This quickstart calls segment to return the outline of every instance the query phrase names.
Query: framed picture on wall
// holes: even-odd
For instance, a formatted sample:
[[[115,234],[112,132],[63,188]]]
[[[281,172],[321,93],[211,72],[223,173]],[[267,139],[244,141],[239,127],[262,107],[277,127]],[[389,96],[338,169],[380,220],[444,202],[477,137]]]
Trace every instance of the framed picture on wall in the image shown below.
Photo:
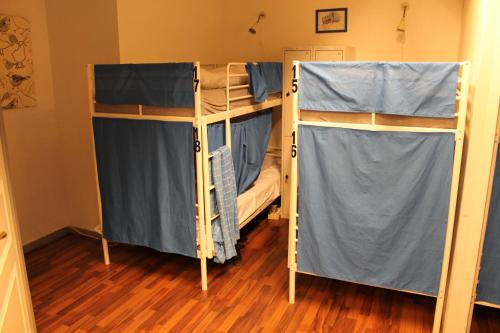
[[[348,10],[347,8],[337,8],[333,9],[322,9],[316,10],[316,33],[326,33],[347,32]]]
[[[36,106],[36,99],[34,86],[31,30],[29,21],[23,17],[4,14],[0,13],[0,109],[13,109],[31,107]]]

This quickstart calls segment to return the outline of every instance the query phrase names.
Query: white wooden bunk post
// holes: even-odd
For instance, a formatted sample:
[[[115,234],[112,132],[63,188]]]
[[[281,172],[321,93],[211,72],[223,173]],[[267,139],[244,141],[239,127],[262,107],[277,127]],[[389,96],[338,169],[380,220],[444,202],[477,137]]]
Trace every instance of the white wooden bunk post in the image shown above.
[[[455,145],[450,197],[449,210],[442,267],[439,287],[436,304],[434,318],[433,333],[437,333],[441,332],[441,328],[444,302],[445,301],[449,269],[449,264],[451,252],[452,242],[455,220],[459,182],[465,131],[468,95],[470,75],[470,61],[461,63],[461,77],[459,80],[459,85],[457,97],[458,103],[458,111],[455,138]]]
[[[201,131],[201,89],[200,62],[194,62],[194,106],[195,120],[194,124],[195,140],[194,144],[196,164],[196,177],[197,207],[197,215],[199,247],[199,254],[201,269],[201,278],[202,290],[205,291],[208,289],[207,274],[207,254],[205,223],[204,198],[203,183],[203,153],[201,147],[203,140],[200,143]]]
[[[292,80],[292,134],[291,167],[290,213],[289,216],[289,249],[288,253],[289,279],[289,303],[294,305],[295,299],[295,282],[297,267],[296,253],[297,237],[297,208],[298,162],[298,152],[297,148],[298,142],[298,93],[299,67],[300,61],[293,61],[294,76]]]
[[[203,164],[203,189],[204,193],[203,202],[205,218],[206,232],[206,254],[207,258],[213,258],[213,247],[212,228],[211,195],[210,197],[211,187],[209,173],[209,160],[212,156],[209,156],[208,147],[208,134],[207,123],[205,117],[201,117],[201,145]]]
[[[95,93],[94,70],[94,65],[89,64],[87,67],[88,95],[89,103],[89,114],[90,132],[93,157],[94,170],[95,178],[96,190],[98,205],[98,213],[99,217],[100,231],[102,238],[102,243],[104,259],[105,264],[108,265],[110,264],[109,254],[108,243],[106,239],[103,234],[102,207],[98,176],[96,156],[94,137],[93,124],[93,119],[95,111]]]

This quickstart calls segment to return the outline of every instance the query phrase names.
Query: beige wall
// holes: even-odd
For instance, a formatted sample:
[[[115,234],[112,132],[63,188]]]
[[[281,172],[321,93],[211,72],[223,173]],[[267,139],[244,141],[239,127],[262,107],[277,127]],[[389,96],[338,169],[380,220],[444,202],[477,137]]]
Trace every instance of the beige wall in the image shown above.
[[[58,159],[62,165],[63,171],[60,175],[64,182],[67,207],[69,214],[66,225],[77,226],[82,228],[91,229],[98,225],[97,201],[90,131],[90,123],[88,111],[88,102],[86,65],[90,63],[115,63],[119,61],[116,3],[112,0],[61,1],[57,0],[46,0],[48,28],[53,72],[56,114],[60,135],[60,148],[62,152]]]
[[[489,0],[466,0],[464,4],[463,30],[460,56],[461,60],[472,60],[472,76],[467,127],[467,151],[462,176],[461,198],[458,214],[456,233],[449,284],[444,316],[443,332],[466,332],[470,326],[477,279],[477,269],[480,258],[480,249],[486,216],[487,193],[491,163],[493,154],[495,129],[500,105],[500,38],[498,34],[500,26],[497,16],[500,11],[500,2]]]
[[[133,0],[118,0],[118,13],[121,62],[183,61],[197,59],[203,62],[214,62],[260,60],[281,60],[282,49],[287,46],[320,45],[346,45],[355,47],[358,60],[453,61],[458,59],[463,0],[421,0],[411,2],[407,17],[407,34],[404,46],[397,41],[396,29],[402,14],[400,0],[377,1],[373,0],[353,1],[297,0],[216,0],[204,1],[188,0],[179,2],[155,0],[137,2]],[[315,34],[315,9],[348,7],[348,33]],[[248,30],[262,10],[268,15],[260,25],[256,35],[249,34]]]
[[[404,48],[398,43],[396,29],[402,15],[400,0],[327,1],[323,0],[275,0],[271,1],[261,0],[252,1],[240,0],[224,0],[224,41],[228,58],[239,60],[277,60],[281,58],[281,51],[285,46],[319,45],[353,46],[356,50],[356,60],[386,60],[429,61],[456,60],[458,55],[462,4],[462,0],[426,0],[410,1],[410,7],[407,13],[407,33]],[[341,8],[348,7],[348,33],[315,34],[315,10],[325,8]],[[255,20],[260,11],[264,11],[267,15],[256,35],[248,34],[248,28]]]
[[[14,194],[23,243],[31,241],[63,227],[67,224],[68,219],[63,180],[61,176],[63,171],[59,161],[61,157],[54,100],[53,82],[45,7],[45,1],[27,0],[1,0],[0,5],[0,12],[8,14],[24,16],[31,22],[32,31],[35,87],[39,106],[33,108],[3,111],[4,122],[7,140],[8,160]]]
[[[32,0],[3,0],[0,4],[0,12],[28,17],[31,23],[32,30],[35,78],[38,106],[30,109],[3,111],[10,170],[23,244],[28,243],[66,226],[74,226],[91,229],[98,224],[97,203],[88,112],[86,64],[91,63],[119,62],[116,4],[114,0],[61,1],[53,0],[40,1]]]
[[[121,63],[138,62],[197,61],[204,63],[218,63],[222,61],[223,52],[222,37],[222,0],[208,0],[204,1],[194,0],[171,1],[157,0],[117,0],[118,12],[120,53]]]

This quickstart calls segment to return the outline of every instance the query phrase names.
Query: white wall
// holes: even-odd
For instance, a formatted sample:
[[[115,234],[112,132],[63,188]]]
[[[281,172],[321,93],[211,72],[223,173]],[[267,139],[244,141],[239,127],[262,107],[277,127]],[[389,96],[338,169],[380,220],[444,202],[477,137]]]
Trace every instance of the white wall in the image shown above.
[[[458,58],[463,0],[422,0],[410,2],[410,7],[407,13],[407,34],[404,46],[397,41],[396,29],[402,15],[401,0],[387,0],[383,1],[369,0],[358,1],[294,0],[216,0],[202,1],[188,0],[180,2],[149,0],[139,2],[131,0],[118,0],[118,19],[121,62],[189,61],[198,60],[207,63],[233,61],[264,60],[281,60],[283,48],[289,46],[320,45],[343,45],[354,46],[359,60],[453,61]],[[348,33],[315,34],[315,9],[348,7]],[[248,30],[262,10],[267,16],[258,27],[256,36],[249,34]]]
[[[67,225],[68,217],[67,204],[60,161],[62,154],[60,147],[54,99],[52,65],[49,44],[47,22],[45,12],[45,1],[27,0],[1,0],[0,5],[0,12],[7,14],[25,16],[31,23],[33,47],[35,88],[38,102],[36,108],[31,108],[2,111],[7,136],[8,164],[11,176],[13,190],[23,243],[31,241],[63,227]]]
[[[223,19],[222,0],[207,0],[203,1],[195,0],[170,1],[156,0],[117,0],[119,32],[120,56],[122,63],[137,62],[200,61],[204,63],[221,63],[226,48],[222,43],[222,23]]]
[[[397,40],[396,28],[400,21],[402,13],[400,0],[366,0],[360,1],[340,0],[275,0],[271,1],[261,0],[248,1],[244,0],[224,0],[224,40],[226,55],[232,60],[280,60],[283,48],[289,46],[318,45],[346,45],[355,47],[357,60],[383,60],[430,61],[456,60],[458,55],[462,9],[462,0],[427,0],[409,1],[410,7],[407,13],[407,33],[404,48]],[[315,9],[342,8],[348,7],[348,32],[315,34]],[[268,16],[257,28],[258,32],[255,36],[248,33],[248,29],[262,10]]]
[[[64,180],[66,203],[68,211],[67,225],[88,229],[92,229],[99,224],[97,202],[97,195],[91,144],[87,76],[87,64],[102,63],[119,63],[119,58],[116,4],[114,0],[95,0],[73,1],[46,0],[46,7],[53,74],[56,114],[60,135],[60,148],[62,152],[58,159],[62,166],[60,177]]]

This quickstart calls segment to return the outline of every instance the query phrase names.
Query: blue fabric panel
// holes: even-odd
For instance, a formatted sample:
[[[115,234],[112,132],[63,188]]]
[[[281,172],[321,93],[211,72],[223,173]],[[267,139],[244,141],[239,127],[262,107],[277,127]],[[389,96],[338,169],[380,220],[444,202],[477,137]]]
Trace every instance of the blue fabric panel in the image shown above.
[[[192,123],[93,118],[93,122],[100,191],[102,200],[103,232],[107,239],[122,243],[145,246],[164,252],[175,253],[197,258],[195,206],[195,178]]]
[[[372,62],[303,62],[300,68],[299,93],[299,108],[307,110],[349,112],[371,112],[387,114],[447,118],[454,117],[456,101],[456,92],[459,63],[408,63],[394,62],[390,63]]]
[[[267,149],[272,128],[272,108],[258,113],[253,117],[235,121],[231,123],[231,139],[232,153],[235,171],[238,195],[246,191],[255,181],[260,173]],[[210,124],[208,130],[209,152],[213,151],[223,145],[225,141],[224,124]]]
[[[164,63],[162,64],[125,64],[103,65],[95,65],[95,87],[96,102],[107,104],[139,104],[152,106],[169,107],[194,107],[193,77],[193,63]]]
[[[265,156],[267,149],[272,127],[272,110],[260,111],[257,115],[247,119],[238,121],[231,123],[231,143],[238,193],[238,195],[246,191],[255,181],[259,175]]]
[[[258,64],[259,70],[261,74],[265,81],[268,93],[278,92],[282,91],[282,63],[276,62],[259,62]]]
[[[249,92],[254,95],[255,102],[259,103],[264,101],[267,99],[268,95],[266,82],[264,78],[260,73],[259,66],[252,63],[247,63],[247,70],[249,77]]]
[[[207,125],[208,148],[208,152],[212,152],[221,147],[225,144],[225,125],[222,121],[222,123],[216,123]]]
[[[483,248],[476,300],[480,301],[484,301],[500,305],[500,151],[497,156],[489,213],[488,221]]]
[[[436,295],[439,286],[449,205],[454,145],[454,135],[449,133],[372,132],[348,129],[305,126],[299,126],[299,203],[298,270],[313,273],[321,276],[371,285]]]
[[[279,92],[282,90],[282,64],[277,62],[260,62],[256,64],[247,63],[247,71],[249,75],[249,92],[254,95],[254,100],[259,103],[265,101],[268,97],[268,93]]]

